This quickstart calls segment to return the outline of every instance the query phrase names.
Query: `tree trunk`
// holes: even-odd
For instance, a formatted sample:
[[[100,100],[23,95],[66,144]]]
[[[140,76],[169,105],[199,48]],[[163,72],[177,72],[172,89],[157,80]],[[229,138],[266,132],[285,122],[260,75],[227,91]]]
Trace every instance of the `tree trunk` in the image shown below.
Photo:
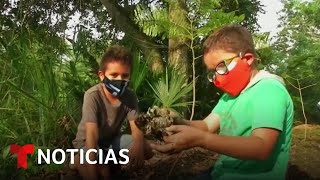
[[[187,17],[187,13],[186,0],[169,0],[169,17],[171,26],[178,27],[181,31],[185,31],[182,36],[179,32],[173,34],[169,33],[169,65],[170,65],[176,68],[180,71],[181,75],[186,75],[187,77],[186,83],[187,83],[189,78],[190,78],[190,72],[188,58],[188,44],[190,44],[190,40],[186,37],[188,34],[187,29],[189,29],[190,25],[190,23]],[[188,113],[188,111],[187,107],[183,113],[183,114],[186,118]],[[188,101],[190,97],[184,97],[184,101]]]
[[[175,36],[169,34],[169,64],[174,66],[175,67],[179,67],[182,73],[187,75],[189,78],[188,59],[188,48],[187,43],[189,43],[187,38]],[[172,25],[176,25],[177,24],[183,26],[187,28],[189,23],[188,18],[187,20],[186,1],[184,0],[170,0],[169,3],[169,17],[172,24]]]

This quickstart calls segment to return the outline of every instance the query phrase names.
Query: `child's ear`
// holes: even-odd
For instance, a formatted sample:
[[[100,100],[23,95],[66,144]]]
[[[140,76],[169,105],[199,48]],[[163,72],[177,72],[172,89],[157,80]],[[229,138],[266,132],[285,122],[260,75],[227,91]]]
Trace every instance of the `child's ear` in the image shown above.
[[[102,81],[103,80],[105,75],[104,72],[100,71],[99,70],[98,75],[100,80]]]
[[[247,60],[245,61],[251,66],[253,64],[254,64],[255,59],[253,54],[251,53],[247,53],[245,54],[244,54],[243,58]]]

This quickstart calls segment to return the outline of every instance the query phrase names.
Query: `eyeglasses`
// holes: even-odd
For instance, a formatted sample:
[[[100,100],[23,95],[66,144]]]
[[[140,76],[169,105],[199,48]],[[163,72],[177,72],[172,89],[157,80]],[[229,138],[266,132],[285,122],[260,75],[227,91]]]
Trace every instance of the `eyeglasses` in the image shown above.
[[[223,60],[212,70],[208,72],[207,77],[210,82],[213,82],[215,80],[216,76],[216,74],[223,75],[227,73],[229,71],[227,67],[233,60],[234,58],[238,57],[242,57],[241,52],[240,54],[235,56],[228,59]]]

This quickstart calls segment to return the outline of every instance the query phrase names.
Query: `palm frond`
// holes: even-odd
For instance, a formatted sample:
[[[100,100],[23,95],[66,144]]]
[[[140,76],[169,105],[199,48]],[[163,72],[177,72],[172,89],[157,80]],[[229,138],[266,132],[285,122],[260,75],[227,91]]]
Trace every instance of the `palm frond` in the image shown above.
[[[136,54],[135,52],[133,56],[134,58],[133,70],[131,76],[131,80],[130,85],[134,92],[137,92],[143,83],[149,70],[148,69],[148,65],[146,61],[144,62],[142,61],[142,57],[138,51]]]
[[[185,108],[191,104],[193,103],[185,100],[191,95],[192,89],[192,83],[187,83],[187,77],[184,75],[180,74],[178,70],[174,68],[169,69],[167,68],[164,75],[163,76],[159,78],[159,80],[153,83],[148,82],[148,83],[152,90],[154,94],[155,100],[156,98],[156,103],[160,105],[160,107],[176,109],[177,108]]]

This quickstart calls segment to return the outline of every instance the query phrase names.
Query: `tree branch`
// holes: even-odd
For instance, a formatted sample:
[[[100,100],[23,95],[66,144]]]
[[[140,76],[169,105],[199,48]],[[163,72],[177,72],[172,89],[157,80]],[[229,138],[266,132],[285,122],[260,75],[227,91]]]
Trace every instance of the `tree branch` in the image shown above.
[[[310,87],[317,85],[317,83],[315,83],[310,85],[309,85],[302,88],[300,89],[302,90],[307,88]]]
[[[145,56],[153,62],[152,67],[153,70],[157,71],[160,69],[161,72],[163,68],[163,65],[159,49],[158,50],[159,45],[149,37],[147,35],[140,31],[139,26],[134,23],[129,17],[127,12],[122,7],[118,5],[118,1],[114,0],[100,0],[107,10],[110,16],[118,27],[128,35],[136,44],[143,52]]]
[[[299,90],[299,88],[294,85],[288,80],[287,80],[290,85]]]
[[[198,59],[204,56],[202,55],[195,57],[195,59]]]

